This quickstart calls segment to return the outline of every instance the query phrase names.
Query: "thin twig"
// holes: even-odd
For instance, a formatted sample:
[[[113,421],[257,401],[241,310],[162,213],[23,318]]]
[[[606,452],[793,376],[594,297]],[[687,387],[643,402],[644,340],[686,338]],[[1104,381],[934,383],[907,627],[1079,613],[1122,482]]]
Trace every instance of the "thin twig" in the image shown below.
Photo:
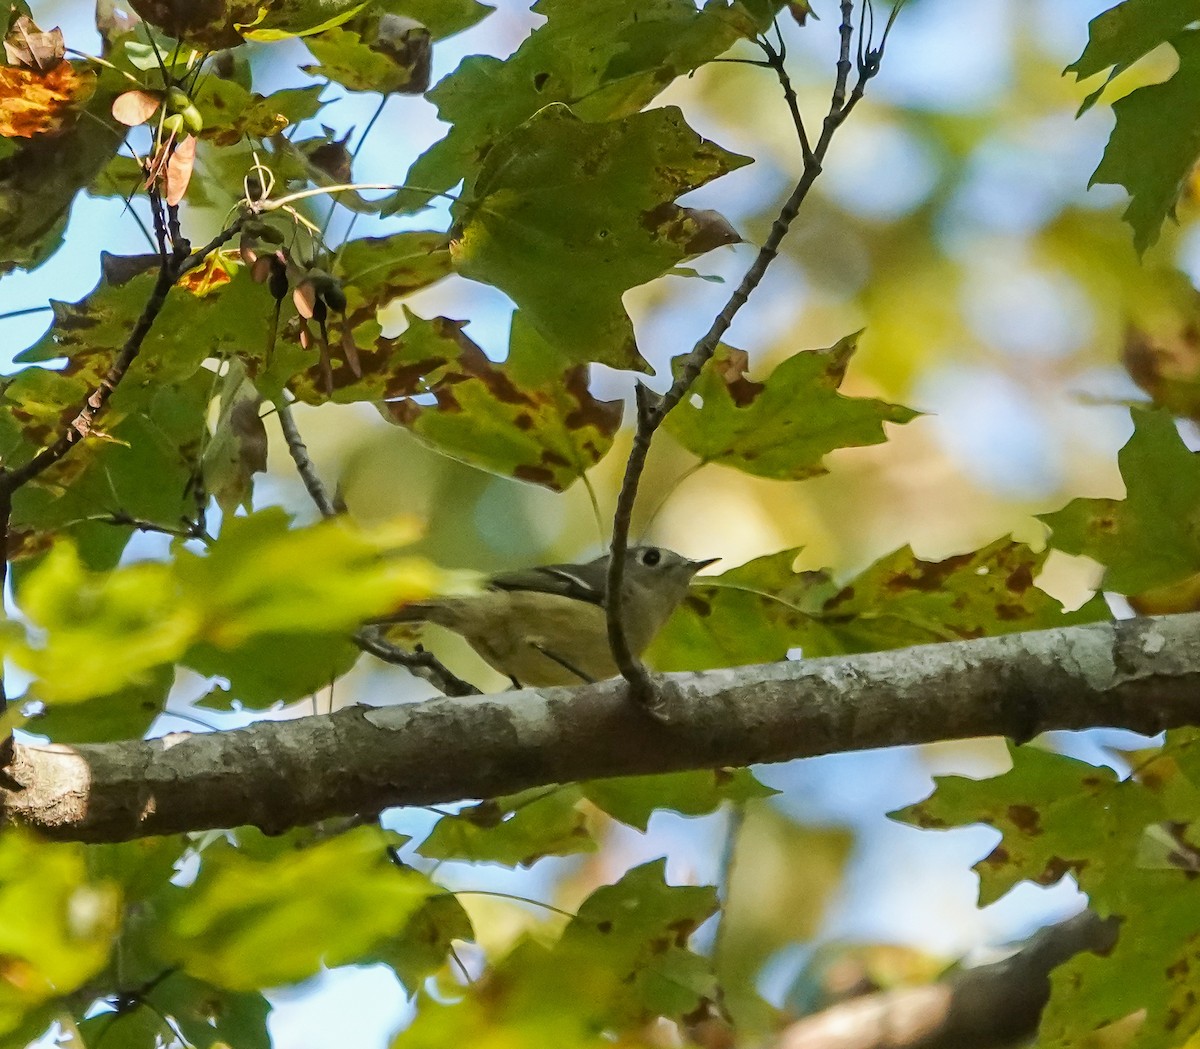
[[[337,516],[337,510],[317,472],[308,454],[306,446],[296,425],[291,410],[291,406],[281,398],[275,404],[280,424],[288,449],[301,479],[310,497],[324,519]]]
[[[363,651],[387,663],[404,667],[414,675],[427,681],[446,695],[454,697],[463,697],[481,694],[479,689],[455,675],[431,653],[422,648],[412,651],[402,649],[383,638],[377,628],[363,627],[353,637],[354,643]]]
[[[184,519],[183,527],[172,527],[131,515],[123,511],[115,511],[110,513],[90,516],[83,519],[90,522],[102,523],[120,527],[129,527],[139,531],[161,534],[184,540],[197,540],[207,543],[215,542],[215,537],[208,533],[201,522]]]
[[[445,694],[458,697],[479,694],[479,690],[456,676],[431,654],[423,649],[411,652],[390,643],[374,628],[364,627],[355,633],[353,640],[359,649],[389,664],[403,666],[416,676],[428,681]],[[308,454],[306,446],[293,418],[290,405],[280,399],[276,404],[277,413],[289,452],[307,491],[322,516],[327,519],[338,515],[338,511]]]
[[[782,35],[780,34],[780,45],[777,50],[764,38],[756,41],[767,56],[765,65],[774,70],[784,93],[784,98],[790,112],[800,145],[803,159],[806,164],[812,161],[812,151],[796,93],[785,65],[786,53],[783,43]]]
[[[12,506],[12,490],[5,486],[0,486],[0,621],[5,617],[5,595],[9,554],[9,534]],[[0,773],[7,769],[12,760],[14,752],[13,738],[10,732],[0,744]],[[0,656],[0,716],[7,710],[7,698],[3,660]]]
[[[154,207],[155,229],[162,255],[158,278],[142,312],[118,354],[95,390],[90,393],[79,412],[55,442],[42,450],[23,465],[11,470],[0,470],[0,489],[11,494],[63,459],[72,449],[90,434],[95,421],[136,359],[148,334],[163,308],[170,290],[182,275],[203,262],[206,257],[236,235],[248,217],[248,213],[240,216],[206,245],[188,255],[172,255],[167,248],[167,231],[161,209]]]
[[[657,716],[655,693],[645,666],[633,654],[626,639],[623,620],[623,578],[633,510],[651,441],[666,416],[684,398],[741,308],[762,279],[819,173],[834,135],[862,96],[867,82],[878,72],[886,36],[877,49],[868,45],[858,65],[858,78],[848,98],[847,94],[852,67],[851,56],[854,37],[853,0],[841,0],[840,49],[831,101],[818,141],[806,158],[800,178],[777,216],[766,239],[744,277],[710,327],[683,360],[676,381],[662,398],[640,384],[637,388],[637,421],[635,434],[615,512],[607,586],[607,621],[609,640],[615,663],[629,684],[632,697]]]

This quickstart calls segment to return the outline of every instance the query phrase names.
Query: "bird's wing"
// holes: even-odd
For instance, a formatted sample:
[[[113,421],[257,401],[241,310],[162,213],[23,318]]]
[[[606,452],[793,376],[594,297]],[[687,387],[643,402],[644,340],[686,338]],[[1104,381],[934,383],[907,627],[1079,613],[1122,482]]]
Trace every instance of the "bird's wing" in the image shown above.
[[[488,584],[491,589],[512,591],[523,590],[553,594],[598,605],[603,605],[607,572],[607,558],[601,558],[582,565],[564,564],[548,565],[502,573],[492,577]]]

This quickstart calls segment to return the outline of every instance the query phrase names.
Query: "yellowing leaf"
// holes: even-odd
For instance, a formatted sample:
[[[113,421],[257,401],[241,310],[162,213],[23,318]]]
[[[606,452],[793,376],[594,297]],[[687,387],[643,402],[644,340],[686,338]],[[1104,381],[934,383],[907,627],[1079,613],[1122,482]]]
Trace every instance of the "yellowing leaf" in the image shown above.
[[[0,66],[0,137],[31,138],[58,132],[74,121],[76,107],[87,100],[95,90],[96,75],[85,67],[78,68],[66,61],[62,61],[45,72],[10,66]]]
[[[81,987],[104,968],[119,926],[119,897],[110,884],[88,881],[84,847],[41,842],[22,830],[9,827],[0,836],[0,1038],[18,1031],[26,1014]]]
[[[265,859],[253,858],[222,842],[204,850],[199,876],[172,916],[165,951],[181,962],[187,972],[226,989],[248,991],[301,980],[313,975],[322,964],[332,966],[350,963],[368,954],[375,945],[400,929],[432,897],[443,891],[418,872],[393,865],[386,850],[396,837],[374,826],[361,826],[330,840]]]

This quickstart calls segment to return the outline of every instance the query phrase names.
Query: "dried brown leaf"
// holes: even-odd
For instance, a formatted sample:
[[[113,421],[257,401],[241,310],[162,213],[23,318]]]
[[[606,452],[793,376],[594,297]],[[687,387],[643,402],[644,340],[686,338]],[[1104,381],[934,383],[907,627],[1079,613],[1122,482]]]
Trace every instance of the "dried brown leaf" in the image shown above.
[[[166,187],[165,200],[168,205],[174,206],[182,201],[192,174],[195,156],[196,138],[190,135],[176,145],[167,164],[166,173]]]
[[[63,59],[65,52],[65,45],[62,31],[58,27],[44,32],[27,15],[21,15],[12,24],[4,41],[4,48],[7,59],[10,64],[43,73],[57,66]]]

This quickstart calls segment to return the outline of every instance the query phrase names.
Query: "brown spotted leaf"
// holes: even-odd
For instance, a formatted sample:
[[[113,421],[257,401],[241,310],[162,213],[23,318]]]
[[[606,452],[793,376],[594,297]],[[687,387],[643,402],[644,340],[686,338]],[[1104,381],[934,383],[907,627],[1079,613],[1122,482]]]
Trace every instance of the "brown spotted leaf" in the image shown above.
[[[1103,588],[1130,596],[1183,584],[1200,572],[1200,457],[1183,442],[1173,418],[1166,411],[1135,408],[1132,412],[1135,432],[1117,456],[1126,489],[1126,498],[1077,498],[1055,513],[1038,515],[1051,528],[1051,545],[1068,553],[1091,557],[1105,566]]]
[[[471,55],[428,93],[449,129],[446,137],[432,146],[413,166],[408,180],[414,185],[439,190],[448,189],[465,177],[468,186],[478,173],[480,161],[512,131],[553,103],[565,103],[584,120],[600,123],[639,112],[676,79],[729,51],[736,42],[768,29],[784,0],[712,0],[701,5],[691,0],[540,0],[534,10],[547,19],[504,61],[488,55]],[[427,197],[399,195],[401,207],[424,207]],[[431,22],[413,9],[402,12],[422,19],[438,34]]]
[[[825,600],[838,589],[826,572],[795,572],[794,565],[801,549],[793,548],[766,555],[716,575],[704,575],[693,582],[689,594],[654,641],[646,657],[653,667],[664,671],[703,670],[783,660],[792,648],[810,648],[824,633],[817,617]]]
[[[254,22],[259,15],[260,5],[250,0],[131,0],[130,6],[147,22],[174,38],[200,48],[211,50],[236,46],[242,42],[243,37],[237,25]]]
[[[393,301],[434,283],[452,272],[448,237],[442,232],[411,230],[380,237],[362,238],[347,243],[340,249],[334,273],[341,282],[347,301],[345,313],[347,322],[358,338],[375,339],[379,333],[375,313]]]
[[[730,226],[712,212],[698,212],[674,204],[675,198],[749,162],[696,135],[673,106],[601,123],[584,123],[562,104],[542,108],[491,149],[471,187],[452,207],[459,237],[453,247],[456,269],[463,275],[498,287],[513,299],[564,364],[596,361],[620,368],[645,370],[622,299],[624,292],[668,272],[680,262],[739,239]]]
[[[622,403],[597,400],[588,390],[586,367],[564,367],[520,313],[514,317],[509,357],[503,364],[494,363],[461,330],[463,322],[440,318],[424,320],[405,309],[409,328],[395,339],[378,338],[370,347],[358,343],[361,377],[355,377],[347,361],[337,358],[338,345],[332,335],[334,400],[341,403],[365,400],[386,401],[385,413],[442,452],[487,470],[562,491],[607,453],[621,420]],[[314,364],[292,384],[296,395],[312,404],[326,399],[318,366]]]
[[[827,600],[820,612],[820,620],[827,633],[824,645],[806,649],[807,656],[872,651],[918,644],[965,639],[1094,622],[1112,618],[1107,606],[1099,594],[1075,611],[1065,612],[1061,604],[1034,584],[1048,554],[1002,538],[979,550],[938,561],[922,561],[906,546],[880,559]]]
[[[1130,776],[1030,746],[1010,749],[1012,770],[986,781],[942,776],[932,797],[892,815],[922,827],[942,829],[984,822],[1000,831],[1003,839],[978,865],[981,904],[991,903],[1023,879],[1045,886],[1071,875],[1098,915],[1116,917],[1115,944],[1098,953],[1082,952],[1054,971],[1051,999],[1042,1017],[1038,1046],[1055,1049],[1110,1043],[1104,1029],[1132,1018],[1123,1032],[1112,1031],[1111,1044],[1166,1049],[1180,1045],[1180,1033],[1200,1027],[1200,1004],[1195,993],[1195,975],[1200,958],[1195,930],[1200,923],[1200,899],[1195,891],[1197,822],[1200,818],[1199,739],[1194,729],[1170,732],[1162,749],[1137,756]]]
[[[60,132],[75,121],[78,107],[92,95],[96,84],[96,75],[84,66],[77,67],[66,60],[45,71],[0,65],[0,138],[31,138]]]
[[[924,801],[890,814],[895,818],[926,828],[941,829],[984,822],[1003,832],[1003,841],[975,867],[980,876],[980,901],[983,906],[995,901],[1023,879],[1049,886],[1072,873],[1085,891],[1112,893],[1114,903],[1121,896],[1120,881],[1136,869],[1143,828],[1169,815],[1162,801],[1133,780],[1120,780],[1111,770],[1030,746],[1009,748],[1014,768],[1002,776],[980,781],[957,776],[939,777],[935,793]]]
[[[822,457],[833,449],[882,443],[886,439],[883,422],[905,423],[919,414],[911,409],[870,398],[851,398],[838,392],[857,343],[857,335],[849,336],[827,349],[800,352],[784,360],[762,383],[746,378],[748,359],[744,352],[722,344],[704,368],[688,396],[666,419],[666,427],[683,446],[706,462],[720,463],[755,475],[777,479],[798,480],[826,472]],[[676,358],[676,370],[684,358]]]

